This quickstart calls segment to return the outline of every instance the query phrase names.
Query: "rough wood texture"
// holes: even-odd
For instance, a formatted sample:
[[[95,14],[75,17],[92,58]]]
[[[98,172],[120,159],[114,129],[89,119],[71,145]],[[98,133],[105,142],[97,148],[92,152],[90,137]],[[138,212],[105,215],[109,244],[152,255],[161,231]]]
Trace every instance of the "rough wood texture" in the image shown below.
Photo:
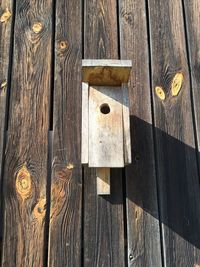
[[[191,72],[193,97],[196,128],[196,133],[198,145],[198,150],[199,164],[200,166],[200,158],[199,154],[200,148],[200,89],[199,91],[200,85],[200,78],[199,74],[200,66],[200,26],[199,28],[200,22],[200,14],[199,16],[200,8],[200,2],[197,0],[192,0],[190,1],[184,1],[186,19],[187,37],[188,37],[187,41],[189,49],[189,59]]]
[[[12,20],[12,16],[13,8],[12,1],[8,0],[9,1],[3,1],[1,0],[0,3],[0,117],[0,124],[1,122],[0,130],[1,128],[0,135],[0,174],[1,172],[1,167],[2,155],[4,128],[5,119],[7,90],[8,82],[9,62],[10,50],[11,32]],[[5,14],[7,14],[9,11],[11,16],[6,19]]]
[[[124,239],[123,216],[122,180],[120,169],[114,170],[111,171],[111,195],[106,197],[97,196],[96,187],[96,171],[93,169],[85,169],[84,182],[84,265],[88,267],[99,266],[120,266],[118,267],[124,266]],[[84,35],[84,58],[97,59],[118,59],[117,32],[116,1],[107,0],[109,1],[86,0],[85,5],[84,14],[85,18]]]
[[[131,145],[130,128],[130,114],[129,95],[129,91],[128,84],[122,84],[123,102],[123,113],[123,136],[124,154],[124,163],[127,165],[132,163],[131,149]]]
[[[96,174],[97,176],[97,195],[109,195],[110,193],[110,168],[97,168]]]
[[[82,119],[81,138],[81,163],[84,164],[88,164],[89,152],[88,154],[89,146],[89,87],[88,83],[82,82]]]
[[[4,140],[5,128],[6,106],[7,94],[9,79],[9,63],[11,44],[11,30],[13,15],[12,16],[13,10],[13,4],[11,0],[0,0],[0,185],[2,181],[2,164],[4,149]],[[5,14],[10,14],[10,17],[9,15]],[[0,205],[1,207],[1,202]]]
[[[199,47],[199,15],[200,5],[198,0],[131,0],[108,0],[56,0],[16,0],[0,0],[0,170],[3,174],[0,183],[4,190],[0,199],[4,199],[2,223],[5,227],[0,227],[0,238],[3,231],[3,238],[0,242],[1,266],[47,266],[58,267],[62,266],[111,267],[131,266],[136,267],[200,267],[200,204],[199,169],[198,162],[200,142]],[[119,51],[123,59],[133,60],[130,87],[130,121],[133,163],[123,172],[126,183],[122,178],[122,169],[111,169],[110,180],[107,173],[103,182],[96,176],[101,176],[96,168],[84,168],[84,188],[82,192],[81,143],[81,100],[82,44],[85,58],[96,59],[117,59]],[[111,182],[111,196],[98,196],[99,186],[105,185],[107,191]],[[52,19],[56,19],[55,51],[53,45],[54,26],[52,30]],[[192,81],[190,86],[186,48],[186,40]],[[5,134],[5,119],[8,113],[8,132]],[[51,80],[55,83],[54,95],[50,97],[52,91]],[[47,182],[48,175],[52,182],[51,192]],[[55,71],[51,68],[54,57],[55,52]],[[54,106],[48,115],[52,97]],[[152,134],[152,110],[155,127]],[[117,21],[117,7],[119,7],[119,21]],[[11,22],[15,31],[12,37]],[[52,10],[55,5],[56,11],[55,17]],[[8,106],[6,98],[11,96]],[[52,157],[52,167],[48,165]],[[82,5],[84,1],[84,20]],[[49,161],[47,157],[48,151],[49,142]],[[185,29],[188,36],[185,40]],[[149,67],[152,74],[149,78]]]
[[[132,59],[133,65],[131,76],[131,81],[129,86],[130,108],[131,122],[130,120],[132,151],[132,165],[126,168],[126,194],[127,216],[128,252],[128,266],[142,267],[145,266],[158,267],[162,266],[161,259],[160,236],[157,201],[156,182],[152,125],[151,103],[150,94],[149,67],[149,60],[146,21],[147,17],[145,5],[145,0],[120,0],[119,4],[120,24],[120,47],[122,59]]]
[[[119,72],[120,72],[123,68],[126,74],[127,80],[129,77],[132,65],[132,61],[131,60],[127,60],[109,59],[83,59],[82,62],[83,70],[84,68],[87,73],[87,68],[93,68],[94,74],[96,73],[96,68],[99,69],[97,68],[104,67],[108,67],[112,72],[112,68],[118,68]],[[121,74],[119,73],[118,73],[119,75]],[[98,73],[98,70],[97,71]]]
[[[132,62],[128,60],[121,61],[119,60],[105,60],[99,59],[101,60],[83,60],[83,82],[87,82],[91,85],[99,85],[106,86],[104,85],[117,86],[121,86],[122,83],[128,83],[129,78],[132,64]]]
[[[11,98],[9,122],[5,160],[4,177],[4,226],[3,245],[2,266],[44,266],[45,237],[44,233],[46,209],[47,158],[48,146],[49,110],[49,100],[51,73],[51,42],[52,4],[51,0],[44,1],[38,0],[30,1],[28,0],[16,1],[16,14],[14,44],[14,53],[11,92]],[[39,29],[36,25],[40,25]]]
[[[200,202],[199,181],[195,148],[194,134],[190,94],[190,86],[186,56],[183,19],[182,5],[181,1],[149,0],[152,61],[152,80],[154,107],[154,112],[156,131],[157,172],[158,176],[161,219],[162,225],[164,260],[165,266],[194,266],[200,264]],[[181,86],[174,83],[175,77],[178,73],[182,73],[184,78],[182,85],[177,96],[173,96],[174,86]],[[154,90],[157,86],[161,87],[165,94],[165,99],[162,99],[157,96]]]
[[[113,168],[124,167],[123,139],[123,131],[122,108],[122,98],[123,96],[121,87],[90,86],[89,89],[89,167],[111,167]]]
[[[102,0],[85,0],[84,17],[84,59],[118,59],[118,53],[117,32],[117,12],[116,0],[113,1],[109,0],[108,1]]]
[[[75,1],[67,0],[65,1],[57,1],[56,8],[56,37],[55,64],[55,79],[54,100],[53,123],[53,146],[51,200],[49,252],[49,266],[77,266],[81,266],[81,233],[82,227],[81,223],[82,195],[81,150],[81,141],[80,143],[81,131],[81,64],[82,57],[81,50],[82,36],[81,31],[82,9],[80,0]]]

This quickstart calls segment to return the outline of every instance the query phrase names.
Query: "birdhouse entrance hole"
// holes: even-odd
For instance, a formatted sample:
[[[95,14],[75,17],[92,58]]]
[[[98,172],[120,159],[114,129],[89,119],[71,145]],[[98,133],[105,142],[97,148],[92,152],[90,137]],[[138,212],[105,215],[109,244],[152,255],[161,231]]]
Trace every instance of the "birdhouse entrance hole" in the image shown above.
[[[105,115],[110,113],[110,109],[109,105],[105,103],[106,104],[102,104],[100,107],[100,109],[101,113],[105,114]]]

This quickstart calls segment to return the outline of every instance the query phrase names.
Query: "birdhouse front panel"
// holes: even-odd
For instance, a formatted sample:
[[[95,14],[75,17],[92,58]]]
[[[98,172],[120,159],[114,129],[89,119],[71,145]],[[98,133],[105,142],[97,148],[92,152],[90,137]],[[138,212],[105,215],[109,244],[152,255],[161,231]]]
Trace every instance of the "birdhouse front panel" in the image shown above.
[[[122,113],[123,107],[122,103],[123,101],[123,95],[121,87],[95,86],[90,86],[89,89],[89,167],[114,167],[124,167],[123,139],[123,117]]]

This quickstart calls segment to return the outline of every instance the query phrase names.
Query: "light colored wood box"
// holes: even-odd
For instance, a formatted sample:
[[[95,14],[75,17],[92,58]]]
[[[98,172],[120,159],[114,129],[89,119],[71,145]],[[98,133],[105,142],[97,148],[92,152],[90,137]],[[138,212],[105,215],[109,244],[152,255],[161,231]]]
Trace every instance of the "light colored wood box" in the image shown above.
[[[130,128],[129,102],[128,85],[127,85],[131,69],[132,62],[128,60],[83,60],[82,67],[82,71],[83,75],[82,80],[82,135],[82,164],[88,165],[88,167],[97,169],[97,194],[110,194],[110,168],[121,168],[131,163],[131,151]]]

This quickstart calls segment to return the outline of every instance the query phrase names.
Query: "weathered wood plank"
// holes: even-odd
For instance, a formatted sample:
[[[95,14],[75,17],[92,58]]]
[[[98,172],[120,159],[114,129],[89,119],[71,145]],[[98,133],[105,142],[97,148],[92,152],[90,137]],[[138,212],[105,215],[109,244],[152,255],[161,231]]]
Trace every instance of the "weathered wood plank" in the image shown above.
[[[5,121],[7,112],[6,105],[9,87],[10,80],[9,73],[9,60],[11,57],[11,52],[10,54],[12,43],[11,39],[12,31],[13,11],[13,1],[9,0],[0,0],[0,185],[2,185],[2,173],[3,157],[5,145],[4,143],[5,137],[5,126],[6,128]],[[2,227],[1,227],[0,236],[0,246],[2,239]],[[2,211],[1,208],[2,204],[0,199],[0,211]],[[1,220],[0,226],[2,226],[2,222]],[[1,246],[0,249],[1,252]]]
[[[81,132],[82,130],[81,141],[81,163],[84,164],[88,164],[89,152],[88,154],[89,146],[89,84],[84,82],[82,82],[82,125]]]
[[[129,87],[130,107],[130,113],[131,119],[130,123],[131,131],[132,155],[132,165],[126,168],[126,195],[127,217],[128,256],[128,266],[142,267],[145,266],[158,267],[162,266],[161,258],[160,235],[157,200],[155,167],[152,123],[149,70],[149,60],[146,21],[147,17],[145,4],[145,0],[119,0],[120,42],[121,57],[124,59],[132,59],[133,65]]]
[[[96,173],[96,169],[92,168],[85,168],[84,183],[84,213],[85,211],[84,220],[84,262],[85,266],[125,266],[124,261],[124,233],[122,209],[122,194],[118,194],[122,189],[122,178],[119,169],[111,169],[111,175],[110,180],[111,188],[109,196],[105,196],[97,195]]]
[[[200,30],[198,25],[200,25],[200,2],[196,0],[189,1],[183,1],[186,19],[187,41],[188,48],[189,54],[189,60],[191,75],[192,92],[193,98],[195,124],[195,128],[196,132],[195,135],[197,139],[197,148],[198,164],[200,167],[200,152],[199,154],[200,148],[200,94],[199,90],[200,84],[199,74],[200,58],[200,42],[199,44],[200,38]],[[199,238],[200,236],[198,231],[197,239],[197,243],[195,244],[198,249],[198,259],[196,259],[196,266],[200,265],[200,259],[199,253],[200,245]],[[196,228],[199,226],[197,225],[193,230],[196,236]]]
[[[118,267],[124,266],[124,238],[123,215],[122,179],[122,174],[119,169],[115,170],[111,169],[111,195],[105,197],[97,196],[96,187],[96,170],[86,168],[84,178],[84,265],[89,267],[98,266],[120,266]],[[84,37],[84,58],[97,59],[118,59],[117,28],[116,1],[107,0],[109,1],[85,0],[85,10],[84,8],[85,24],[84,29],[86,33]]]
[[[53,149],[51,199],[50,229],[49,232],[49,266],[81,266],[81,233],[82,229],[81,220],[82,196],[82,179],[81,156],[81,95],[82,91],[81,84],[81,64],[82,56],[81,52],[82,48],[81,21],[82,16],[81,11],[81,0],[76,1],[67,0],[63,1],[57,1],[56,6],[56,37],[55,64],[55,80],[54,99],[53,122]]]
[[[130,126],[130,114],[129,95],[129,91],[128,84],[122,84],[123,96],[123,135],[124,153],[124,161],[126,165],[133,163],[132,162],[131,149],[131,145]]]
[[[16,15],[14,41],[14,50],[13,67],[11,87],[11,102],[10,106],[4,174],[4,224],[2,266],[44,266],[45,236],[46,195],[47,173],[48,140],[49,120],[49,101],[51,74],[51,44],[52,0],[33,0],[35,1],[23,0],[21,1],[16,1]]]
[[[84,59],[118,59],[118,49],[117,36],[117,32],[116,1],[109,1],[111,0],[106,1],[100,0],[102,1],[94,0],[85,0],[84,17]]]
[[[193,97],[196,127],[196,133],[198,145],[198,152],[199,152],[200,150],[200,89],[199,91],[200,85],[200,78],[199,74],[200,66],[200,26],[199,28],[200,22],[200,2],[197,0],[192,0],[190,1],[184,1],[186,20],[187,35],[188,39],[187,41],[189,49],[189,60],[191,72]],[[200,164],[200,155],[198,153],[199,161],[199,166]]]
[[[93,60],[87,59],[89,60],[83,60],[82,67],[83,65],[83,82],[87,82],[91,85],[99,85],[106,86],[104,85],[117,86],[121,86],[122,83],[128,83],[129,78],[132,65],[132,62],[128,60],[118,61],[120,60],[109,60],[103,59],[97,60]]]
[[[190,85],[186,53],[183,19],[182,1],[149,0],[151,45],[152,69],[152,83],[154,107],[155,126],[156,126],[155,134],[157,158],[157,168],[161,217],[163,238],[164,262],[165,266],[195,266],[200,264],[200,204],[200,197],[199,182],[194,134],[193,121],[191,108],[190,89]],[[184,78],[181,78],[181,73]]]
[[[89,86],[89,91],[89,167],[110,167],[115,168],[124,167],[123,137],[123,131],[122,108],[122,88],[120,87]]]
[[[131,60],[127,60],[109,59],[83,59],[82,62],[83,70],[84,68],[86,72],[90,70],[90,69],[87,68],[92,68],[94,72],[94,73],[98,73],[98,68],[104,67],[108,67],[111,72],[113,68],[117,68],[118,72],[118,75],[120,75],[120,70],[121,72],[124,68],[126,79],[126,81],[128,81],[130,73],[132,66],[132,62]]]

